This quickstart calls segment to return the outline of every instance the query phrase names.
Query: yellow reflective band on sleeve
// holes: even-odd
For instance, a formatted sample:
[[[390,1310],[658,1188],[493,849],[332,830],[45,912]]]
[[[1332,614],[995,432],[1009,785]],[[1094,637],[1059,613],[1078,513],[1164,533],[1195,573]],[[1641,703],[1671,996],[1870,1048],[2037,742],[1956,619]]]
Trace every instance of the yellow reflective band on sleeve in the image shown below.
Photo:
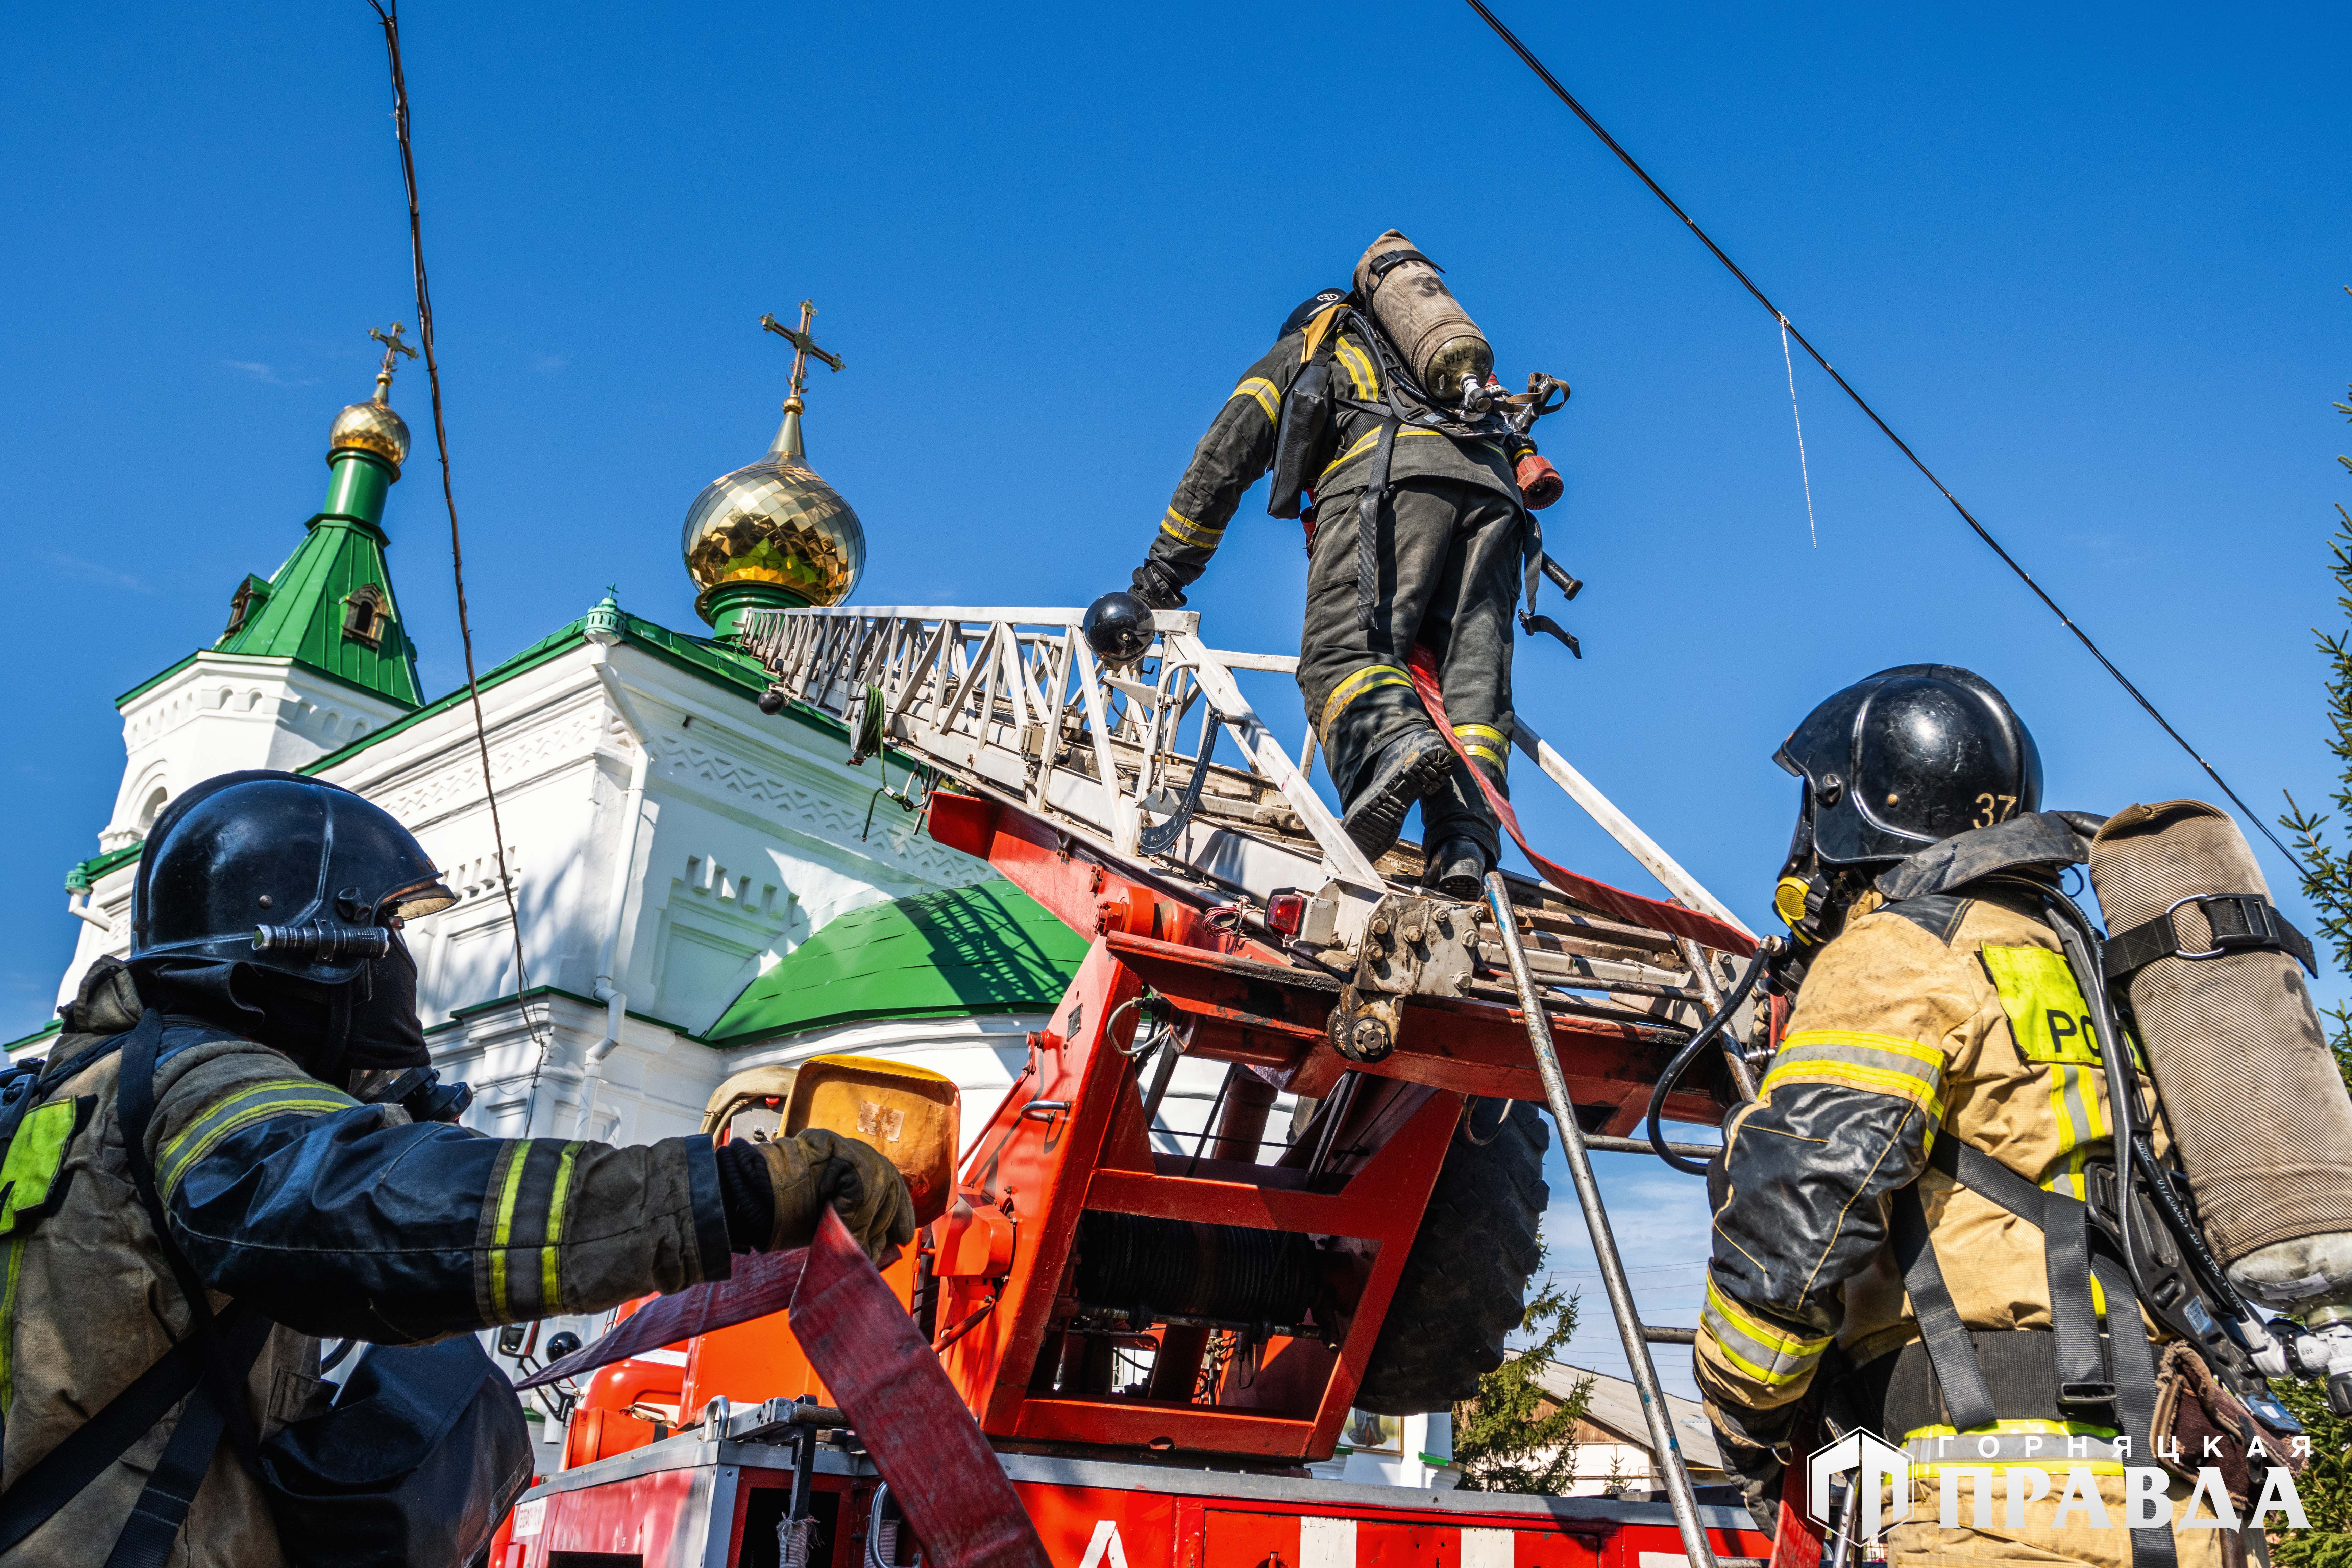
[[[1277,420],[1281,394],[1271,381],[1257,376],[1245,379],[1237,385],[1229,401],[1244,397],[1254,398],[1271,422]]]
[[[1461,741],[1465,751],[1475,759],[1484,762],[1499,773],[1507,769],[1510,738],[1497,727],[1481,724],[1458,724],[1453,727],[1455,734]]]
[[[540,1310],[542,1316],[553,1315],[562,1310],[559,1304],[560,1249],[562,1240],[569,1187],[576,1157],[583,1143],[576,1141],[566,1144],[560,1158],[548,1212],[545,1242],[541,1249],[541,1289]]]
[[[511,1311],[508,1274],[508,1253],[525,1163],[531,1146],[527,1141],[511,1142],[503,1154],[504,1167],[488,1262],[489,1288],[493,1306],[499,1321],[506,1321]]]
[[[1369,402],[1380,396],[1381,389],[1378,375],[1369,357],[1360,346],[1344,335],[1334,341],[1334,355],[1349,374],[1358,397]]]
[[[1939,1089],[1946,1061],[1941,1051],[1916,1042],[1860,1031],[1807,1030],[1791,1034],[1774,1059],[1759,1094],[1767,1093],[1780,1083],[1813,1082],[1830,1083],[1910,1100],[1925,1110],[1932,1121],[1940,1121],[1943,1109]]]
[[[1702,1332],[1713,1339],[1718,1351],[1738,1369],[1768,1387],[1783,1386],[1808,1374],[1831,1342],[1832,1335],[1805,1340],[1764,1322],[1721,1291],[1711,1278],[1707,1282],[1701,1317]]]
[[[1328,747],[1331,725],[1338,716],[1352,702],[1369,691],[1388,687],[1411,688],[1412,682],[1405,671],[1395,666],[1374,664],[1363,668],[1344,678],[1334,689],[1327,702],[1318,729]]]
[[[1213,551],[1218,547],[1224,529],[1222,525],[1213,527],[1202,525],[1184,517],[1171,507],[1165,512],[1160,531],[1184,546]]]
[[[227,1096],[209,1107],[163,1147],[157,1165],[160,1194],[168,1204],[187,1170],[231,1135],[255,1123],[282,1116],[317,1117],[355,1108],[359,1102],[312,1079],[285,1079],[254,1085]]]
[[[2050,1097],[2053,1117],[2059,1134],[2059,1156],[2042,1185],[2047,1190],[2088,1201],[2086,1166],[2095,1152],[2105,1152],[2109,1144],[2109,1133],[2103,1117],[2103,1083],[2096,1069],[2062,1061],[2048,1065],[2052,1076]]]
[[[2100,1059],[2087,1005],[2063,954],[2042,947],[1986,947],[1980,954],[2000,994],[2019,1053],[2029,1062],[2099,1066]]]

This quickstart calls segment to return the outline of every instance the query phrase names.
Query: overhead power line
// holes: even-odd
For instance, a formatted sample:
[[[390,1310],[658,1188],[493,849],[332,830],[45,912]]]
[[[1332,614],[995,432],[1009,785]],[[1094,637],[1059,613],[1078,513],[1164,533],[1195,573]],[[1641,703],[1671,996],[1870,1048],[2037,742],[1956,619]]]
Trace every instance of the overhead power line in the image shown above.
[[[442,390],[436,345],[436,328],[421,233],[421,211],[411,137],[409,102],[405,84],[395,0],[367,0],[383,32],[394,102],[394,120],[405,190],[420,340],[430,388],[434,428],[450,534],[457,613],[500,889],[509,911],[512,931],[519,1011],[526,1031],[540,1047],[526,1103],[524,1133],[529,1134],[539,1079],[551,1045],[531,1021],[527,995],[530,989],[517,900],[496,796],[463,577],[462,549],[446,438]]]
[[[2204,757],[2116,665],[1897,434],[1745,272],[1561,83],[1543,63],[1481,0],[1465,0],[1470,6],[1550,90],[1563,102],[1692,234],[1774,319],[1779,325],[1836,384],[1853,402],[1933,486],[1974,532],[2060,621],[2118,684],[2200,767],[2298,872],[2307,877],[2305,867]]]

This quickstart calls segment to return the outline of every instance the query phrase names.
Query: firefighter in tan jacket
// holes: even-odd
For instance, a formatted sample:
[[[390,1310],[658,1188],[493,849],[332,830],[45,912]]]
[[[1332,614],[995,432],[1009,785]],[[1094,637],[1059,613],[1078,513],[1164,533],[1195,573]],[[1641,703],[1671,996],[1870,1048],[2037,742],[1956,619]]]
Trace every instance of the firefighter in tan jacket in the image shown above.
[[[1955,667],[1912,666],[1885,672],[1834,696],[1798,728],[1775,760],[1805,780],[1804,807],[1777,902],[1796,934],[1793,1013],[1758,1096],[1727,1128],[1727,1152],[1711,1179],[1715,1240],[1695,1361],[1711,1420],[1761,1526],[1773,1528],[1808,1392],[1841,1430],[1867,1426],[1911,1453],[1913,1505],[1886,1542],[1894,1564],[2002,1561],[2214,1564],[2231,1555],[2228,1531],[2126,1530],[2123,1469],[2120,1434],[2146,1433],[2156,1383],[2143,1323],[2104,1339],[2093,1317],[2131,1295],[2128,1279],[2084,1250],[2085,1219],[2111,1194],[2111,1111],[2087,1005],[2044,906],[2067,867],[2085,859],[2090,819],[2040,812],[2041,768],[2031,736],[1996,689]],[[1964,1468],[1958,1527],[1938,1526],[1945,1468]],[[2075,1467],[2087,1468],[2098,1492],[2059,1518]],[[1985,1485],[1990,1512],[1969,1493]]]

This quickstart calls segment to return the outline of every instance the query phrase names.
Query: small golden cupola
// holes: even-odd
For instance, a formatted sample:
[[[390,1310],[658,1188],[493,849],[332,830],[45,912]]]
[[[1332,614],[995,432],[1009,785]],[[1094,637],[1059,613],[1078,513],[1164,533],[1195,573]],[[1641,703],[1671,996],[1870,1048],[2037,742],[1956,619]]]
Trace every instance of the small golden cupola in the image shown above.
[[[686,518],[681,545],[687,568],[699,588],[696,611],[720,637],[733,634],[745,613],[761,608],[834,605],[846,600],[862,572],[866,550],[862,524],[849,502],[809,467],[802,437],[805,377],[811,358],[838,373],[843,361],[817,345],[810,334],[815,308],[803,300],[797,331],[764,314],[761,326],[791,342],[795,352],[782,425],[764,458],[711,481],[692,502]]]

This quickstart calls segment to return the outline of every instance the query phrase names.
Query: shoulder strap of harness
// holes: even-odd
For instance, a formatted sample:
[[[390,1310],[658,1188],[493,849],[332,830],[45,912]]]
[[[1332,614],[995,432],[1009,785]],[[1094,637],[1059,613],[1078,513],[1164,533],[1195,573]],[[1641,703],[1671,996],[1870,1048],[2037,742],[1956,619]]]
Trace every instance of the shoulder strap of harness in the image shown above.
[[[250,1425],[241,1388],[273,1325],[240,1302],[215,1319],[200,1285],[189,1298],[197,1331],[176,1345],[0,1494],[0,1555],[10,1551],[37,1531],[185,1399],[172,1436],[107,1559],[107,1568],[160,1568],[166,1563],[231,1415],[248,1442]],[[151,1008],[132,1031],[84,1056],[83,1065],[118,1046],[126,1055],[118,1081],[118,1108],[134,1179],[184,1292],[194,1274],[165,1226],[144,1139],[154,1110],[153,1077],[163,1029],[163,1016]],[[224,1385],[234,1393],[226,1402],[219,1392]]]
[[[2106,1245],[2093,1248],[2089,1206],[2077,1198],[2041,1188],[1980,1151],[1948,1134],[1936,1140],[1928,1163],[1954,1182],[2043,1231],[2060,1409],[2116,1423],[2132,1440],[2138,1454],[2153,1458],[2158,1370],[2129,1270]],[[1985,1373],[1940,1273],[1916,1184],[1895,1194],[1893,1239],[1905,1283],[1953,1428],[1962,1432],[1990,1425],[1999,1415]],[[2167,1530],[2133,1530],[2133,1568],[2172,1568],[2178,1559],[2170,1531]],[[2104,1293],[2113,1374],[2109,1374],[2088,1281],[2095,1276]]]

